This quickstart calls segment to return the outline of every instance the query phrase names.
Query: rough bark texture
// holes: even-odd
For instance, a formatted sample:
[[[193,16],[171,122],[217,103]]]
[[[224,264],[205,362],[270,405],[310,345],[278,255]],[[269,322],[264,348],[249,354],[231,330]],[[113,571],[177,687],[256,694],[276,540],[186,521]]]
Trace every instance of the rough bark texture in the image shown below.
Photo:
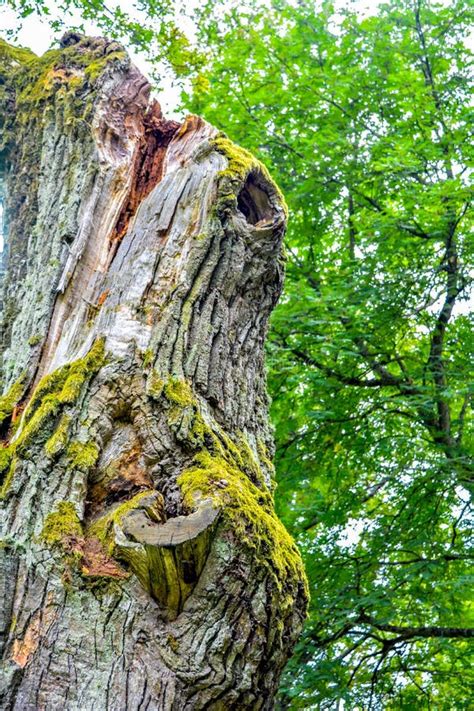
[[[307,599],[304,576],[295,546],[274,514],[272,498],[272,435],[268,425],[263,350],[268,317],[281,291],[285,210],[281,195],[262,165],[197,116],[189,116],[182,125],[164,119],[157,103],[149,99],[150,86],[117,43],[69,34],[60,47],[38,59],[28,51],[0,45],[2,117],[0,179],[3,196],[5,244],[2,269],[2,397],[0,401],[2,500],[1,582],[4,602],[1,623],[2,709],[91,709],[271,709],[279,675],[300,629]]]

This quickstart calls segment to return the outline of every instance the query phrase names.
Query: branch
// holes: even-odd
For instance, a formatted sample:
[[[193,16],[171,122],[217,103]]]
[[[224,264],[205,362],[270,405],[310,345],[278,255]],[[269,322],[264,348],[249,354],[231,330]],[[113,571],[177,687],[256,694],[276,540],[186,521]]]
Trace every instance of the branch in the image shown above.
[[[466,638],[474,638],[474,628],[438,627],[439,626],[417,627],[402,626],[378,623],[368,616],[363,616],[363,620],[381,631],[394,633],[400,636],[389,642],[400,641],[416,637],[421,638],[447,638],[451,639]]]

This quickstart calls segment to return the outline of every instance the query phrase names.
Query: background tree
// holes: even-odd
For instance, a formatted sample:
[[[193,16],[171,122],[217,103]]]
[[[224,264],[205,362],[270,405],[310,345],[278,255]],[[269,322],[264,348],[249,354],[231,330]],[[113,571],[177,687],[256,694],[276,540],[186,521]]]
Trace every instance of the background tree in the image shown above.
[[[277,429],[278,510],[299,538],[311,582],[312,606],[304,637],[288,668],[281,693],[282,706],[292,708],[333,708],[338,699],[365,708],[468,708],[470,701],[468,655],[473,634],[470,585],[473,554],[468,543],[472,482],[472,318],[468,312],[473,263],[472,218],[468,180],[472,112],[469,106],[470,54],[465,44],[473,13],[467,1],[446,4],[398,1],[380,6],[375,16],[361,18],[349,9],[337,13],[329,2],[318,12],[310,2],[272,2],[270,9],[256,3],[215,16],[211,2],[202,17],[201,42],[209,51],[209,67],[195,79],[193,94],[184,100],[268,162],[283,188],[290,207],[288,279],[284,298],[273,317],[269,352],[273,418]]]

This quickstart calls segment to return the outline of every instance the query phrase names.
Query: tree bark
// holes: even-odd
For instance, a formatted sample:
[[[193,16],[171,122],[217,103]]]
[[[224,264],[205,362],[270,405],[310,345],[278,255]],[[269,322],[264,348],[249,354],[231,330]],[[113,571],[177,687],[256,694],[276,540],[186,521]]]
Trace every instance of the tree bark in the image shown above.
[[[282,288],[282,241],[286,219],[284,201],[264,167],[199,117],[189,115],[182,125],[165,119],[146,82],[118,43],[68,33],[58,48],[41,57],[3,43],[0,48],[2,108],[0,177],[3,203],[2,326],[1,359],[3,396],[0,400],[2,499],[1,582],[4,602],[1,622],[2,710],[271,709],[282,668],[298,635],[306,608],[306,584],[297,548],[274,514],[272,495],[272,435],[268,422],[263,350],[267,321]]]

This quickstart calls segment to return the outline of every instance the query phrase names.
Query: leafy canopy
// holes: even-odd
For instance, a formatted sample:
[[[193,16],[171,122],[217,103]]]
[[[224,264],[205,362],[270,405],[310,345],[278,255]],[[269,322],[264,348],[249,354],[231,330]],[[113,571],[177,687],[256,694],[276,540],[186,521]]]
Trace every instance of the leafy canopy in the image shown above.
[[[270,382],[277,439],[278,504],[280,515],[297,537],[304,554],[312,589],[312,606],[305,633],[288,667],[281,690],[281,708],[334,708],[341,699],[351,708],[469,708],[469,640],[472,636],[472,551],[469,547],[470,493],[473,484],[472,431],[473,331],[468,305],[473,273],[472,217],[468,179],[472,151],[468,136],[473,117],[469,104],[470,57],[465,40],[473,16],[469,3],[456,1],[441,5],[420,1],[395,0],[378,8],[377,15],[361,18],[348,7],[338,14],[330,2],[317,12],[311,2],[255,4],[218,14],[211,3],[202,14],[200,40],[210,53],[207,67],[197,77],[185,102],[261,158],[271,168],[290,206],[288,275],[285,294],[273,317],[269,349]]]

